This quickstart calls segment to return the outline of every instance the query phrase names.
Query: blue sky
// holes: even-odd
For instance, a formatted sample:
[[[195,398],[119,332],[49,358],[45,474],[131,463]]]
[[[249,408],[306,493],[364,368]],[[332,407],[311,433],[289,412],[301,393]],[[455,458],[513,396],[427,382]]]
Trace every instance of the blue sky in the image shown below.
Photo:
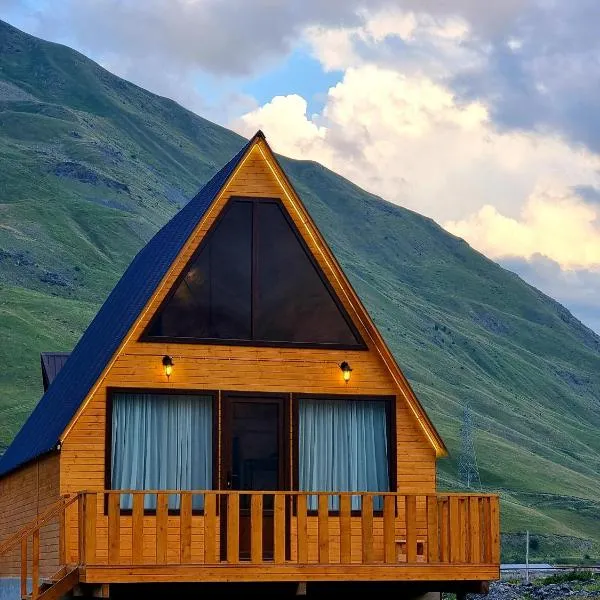
[[[450,231],[565,304],[586,324],[600,333],[600,38],[600,4],[595,0],[506,0],[488,3],[475,0],[243,0],[0,0],[0,17],[35,35],[73,46],[116,73],[162,95],[173,98],[199,114],[247,135],[262,127],[275,149],[289,156],[314,159],[389,200],[430,216]]]

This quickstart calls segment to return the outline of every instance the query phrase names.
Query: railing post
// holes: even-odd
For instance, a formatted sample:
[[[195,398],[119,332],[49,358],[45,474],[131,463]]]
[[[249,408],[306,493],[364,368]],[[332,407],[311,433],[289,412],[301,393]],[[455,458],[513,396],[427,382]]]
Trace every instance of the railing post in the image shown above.
[[[416,495],[406,495],[405,500],[406,537],[406,556],[407,563],[415,563],[417,558],[417,510]]]
[[[66,562],[66,507],[64,507],[59,514],[59,533],[58,531],[59,539],[58,541],[59,545],[58,553],[59,551],[59,567],[65,566]]]
[[[439,516],[438,499],[436,495],[427,496],[427,559],[429,563],[437,563],[439,559],[439,527],[438,520]]]
[[[21,598],[25,598],[27,595],[27,575],[28,567],[27,563],[28,559],[27,546],[27,537],[23,537],[21,541]]]
[[[79,565],[94,564],[96,556],[96,520],[97,502],[96,493],[90,492],[81,492],[78,499],[79,543]]]
[[[34,600],[39,596],[39,571],[40,549],[40,529],[38,528],[33,531],[32,540],[32,591],[31,598]]]

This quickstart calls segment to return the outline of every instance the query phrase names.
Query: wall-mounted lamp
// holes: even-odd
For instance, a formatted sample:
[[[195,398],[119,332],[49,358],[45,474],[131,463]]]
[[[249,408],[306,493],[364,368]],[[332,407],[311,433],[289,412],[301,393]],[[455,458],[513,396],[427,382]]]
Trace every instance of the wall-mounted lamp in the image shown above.
[[[340,369],[342,370],[343,376],[345,382],[348,383],[351,377],[352,368],[350,366],[348,362],[345,361],[340,364]]]
[[[167,378],[168,379],[172,373],[173,367],[173,361],[171,356],[165,355],[162,360],[163,368],[164,368],[164,372]]]

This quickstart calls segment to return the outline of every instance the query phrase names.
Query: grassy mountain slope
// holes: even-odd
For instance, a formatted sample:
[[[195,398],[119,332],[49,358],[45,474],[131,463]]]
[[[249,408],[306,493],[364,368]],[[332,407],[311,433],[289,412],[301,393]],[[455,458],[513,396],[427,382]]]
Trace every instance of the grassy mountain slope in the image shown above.
[[[467,400],[473,408],[477,457],[484,487],[503,490],[503,531],[529,530],[564,536],[600,543],[600,338],[576,320],[566,309],[472,249],[428,219],[369,194],[313,162],[284,160],[285,168],[450,447],[452,457],[439,462],[441,487],[455,487],[461,411]],[[39,351],[70,349],[137,250],[244,142],[240,137],[193,114],[173,102],[147,92],[111,74],[71,49],[39,40],[0,22],[0,329],[3,341],[0,348],[0,448],[6,446],[40,395]]]

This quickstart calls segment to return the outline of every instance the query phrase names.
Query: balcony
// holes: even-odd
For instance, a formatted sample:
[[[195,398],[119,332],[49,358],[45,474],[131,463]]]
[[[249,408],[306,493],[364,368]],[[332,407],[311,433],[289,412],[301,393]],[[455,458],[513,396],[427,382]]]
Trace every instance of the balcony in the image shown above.
[[[79,493],[76,528],[78,537],[76,562],[80,565],[80,581],[87,583],[244,581],[369,581],[479,581],[495,579],[499,577],[499,522],[498,497],[493,495],[440,494],[424,496],[393,493],[372,494],[241,491],[173,492],[130,492],[105,491]]]

